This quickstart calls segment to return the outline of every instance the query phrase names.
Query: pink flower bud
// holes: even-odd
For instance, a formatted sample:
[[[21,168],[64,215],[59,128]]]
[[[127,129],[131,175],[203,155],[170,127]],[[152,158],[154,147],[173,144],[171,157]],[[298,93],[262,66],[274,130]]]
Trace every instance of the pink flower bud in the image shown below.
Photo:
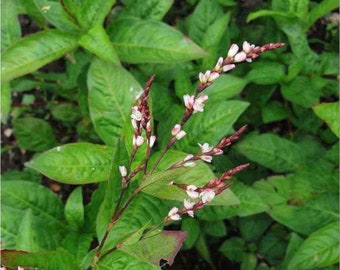
[[[149,147],[152,148],[156,140],[156,136],[152,135],[151,137],[150,135],[149,143]]]
[[[146,130],[149,132],[151,132],[152,131],[152,127],[150,122],[152,121],[148,121],[146,126]]]
[[[127,174],[127,170],[125,166],[119,166],[119,170],[122,177],[125,177]]]
[[[226,64],[228,65],[224,65],[222,68],[223,72],[226,72],[231,70],[235,68],[236,66],[233,64]]]
[[[199,142],[198,145],[200,146],[202,153],[206,153],[211,151],[213,148],[214,147],[210,147],[208,143],[204,143],[202,146]]]
[[[212,72],[208,78],[208,81],[211,82],[215,80],[219,77],[219,73],[215,72]]]
[[[214,155],[222,155],[223,154],[223,150],[222,150],[218,148],[214,148],[213,151],[214,151]]]
[[[181,130],[181,125],[180,124],[176,124],[172,129],[171,133],[173,137],[174,136],[177,135]]]
[[[131,118],[137,121],[141,121],[142,119],[142,113],[139,111],[137,106],[135,106],[131,108],[132,114],[131,113]]]
[[[204,74],[200,72],[199,75],[199,79],[202,84],[205,84],[208,80],[210,76],[211,72],[209,69],[208,72],[207,70],[205,74]]]
[[[246,58],[246,53],[242,51],[238,53],[237,53],[234,58],[234,61],[237,62],[241,62],[245,61],[247,57]]]
[[[200,159],[204,160],[203,161],[211,163],[212,159],[213,159],[212,156],[205,155],[202,155],[201,157],[200,155]]]
[[[193,95],[187,95],[189,94],[183,96],[184,103],[186,108],[191,109],[193,106],[195,100]]]
[[[189,197],[193,199],[195,199],[199,197],[199,193],[194,190],[197,190],[197,186],[193,185],[188,185],[186,189],[186,191]]]
[[[201,192],[199,196],[200,196],[202,201],[204,204],[212,201],[215,196],[215,192],[212,190],[207,190],[203,191],[202,194]]]
[[[189,210],[192,209],[195,204],[196,203],[189,201],[191,200],[185,199],[184,198],[184,203],[183,203],[185,208]]]
[[[181,218],[179,214],[178,215],[178,210],[180,210],[176,207],[174,207],[169,211],[168,216],[171,220],[178,221],[176,220],[181,220]]]
[[[195,167],[196,165],[197,164],[193,161],[189,161],[191,162],[186,162],[182,165],[185,167]]]
[[[187,133],[185,131],[181,130],[175,135],[175,136],[177,140],[178,140],[182,139],[185,135],[186,136]]]
[[[223,59],[224,61],[223,57],[219,57],[219,58],[214,68],[214,70],[219,71],[220,70],[223,63]]]
[[[134,136],[133,139],[133,145],[137,146],[141,146],[144,142],[144,138],[141,136]]]
[[[255,48],[255,46],[253,43],[252,45],[246,41],[244,41],[243,44],[243,51],[246,53],[248,53]]]
[[[227,54],[228,59],[229,58],[233,58],[237,53],[239,49],[238,45],[236,44],[232,44]]]
[[[184,161],[187,161],[193,158],[194,155],[190,154],[188,154],[184,159]]]

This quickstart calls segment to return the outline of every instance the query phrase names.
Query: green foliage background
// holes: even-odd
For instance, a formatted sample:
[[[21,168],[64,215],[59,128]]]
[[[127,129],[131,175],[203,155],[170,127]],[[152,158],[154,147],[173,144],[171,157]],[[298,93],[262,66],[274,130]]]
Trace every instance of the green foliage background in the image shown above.
[[[45,269],[87,269],[91,255],[90,244],[95,237],[100,239],[118,196],[120,186],[117,166],[125,163],[131,147],[130,109],[148,78],[156,73],[156,80],[151,90],[153,115],[158,139],[155,152],[167,144],[172,126],[177,123],[183,111],[182,96],[195,90],[198,72],[213,68],[218,58],[225,55],[232,43],[242,44],[244,40],[257,45],[275,42],[285,42],[284,48],[264,53],[252,63],[240,63],[235,70],[221,76],[205,93],[209,96],[204,113],[195,115],[186,126],[189,135],[175,145],[176,149],[167,156],[159,168],[164,168],[187,153],[198,152],[197,142],[216,144],[222,136],[228,135],[241,125],[248,124],[247,134],[209,166],[202,164],[192,173],[175,175],[179,182],[201,184],[231,168],[248,161],[252,165],[233,179],[233,185],[223,201],[199,211],[195,219],[186,218],[176,225],[188,233],[182,250],[196,250],[208,264],[214,265],[218,256],[224,256],[224,261],[233,269],[336,269],[339,258],[339,190],[338,179],[339,147],[338,54],[339,48],[338,1],[282,0],[258,1],[208,0],[195,1],[149,0],[142,1],[88,0],[1,0],[1,119],[4,129],[14,129],[15,142],[2,147],[3,159],[11,156],[16,149],[26,150],[30,161],[23,170],[8,170],[3,173],[1,186],[2,248],[12,250],[3,253],[3,262],[9,266],[33,266]],[[173,175],[156,174],[149,182],[158,182],[157,186],[150,186],[131,206],[110,235],[107,249],[124,240],[131,244],[114,252],[99,264],[96,269],[149,269],[159,269],[157,260],[147,259],[138,240],[144,229],[160,221],[182,195],[166,186]],[[78,185],[63,202],[58,196],[41,184],[41,174],[61,183]],[[176,248],[175,240],[161,235],[155,240],[169,243],[158,254],[151,243],[144,243],[157,258],[172,258],[166,252]],[[27,35],[21,22],[26,15],[38,30]],[[83,203],[84,184],[97,183],[87,203]],[[56,61],[63,71],[54,71],[50,62]],[[126,145],[121,146],[121,136],[126,137]],[[30,252],[17,254],[14,249]],[[22,106],[15,106],[15,97]]]

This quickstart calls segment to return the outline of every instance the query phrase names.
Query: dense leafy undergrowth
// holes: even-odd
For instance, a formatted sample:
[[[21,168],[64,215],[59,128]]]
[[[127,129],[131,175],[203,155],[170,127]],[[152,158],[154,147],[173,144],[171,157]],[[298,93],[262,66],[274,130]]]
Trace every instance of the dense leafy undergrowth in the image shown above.
[[[2,140],[1,227],[2,264],[8,269],[35,267],[39,269],[155,269],[291,269],[336,269],[339,261],[339,190],[338,179],[339,147],[338,56],[339,22],[338,1],[280,0],[265,1],[199,0],[176,1],[170,0],[97,0],[2,0],[1,5],[1,106]],[[157,139],[147,159],[154,165],[160,152],[167,147],[174,124],[179,123],[187,102],[183,105],[183,95],[193,95],[197,87],[208,83],[204,112],[195,113],[183,128],[188,135],[176,142],[162,160],[154,174],[144,171],[145,178],[132,176],[133,169],[141,171],[146,147],[139,149],[131,165],[133,129],[130,120],[131,109],[152,74],[156,74],[149,95],[153,132]],[[231,178],[233,185],[204,208],[196,211],[194,218],[184,214],[180,221],[162,224],[171,207],[178,206],[183,197],[182,190],[169,182],[201,186],[230,169],[249,162],[251,166]],[[198,81],[198,73],[213,69],[219,56],[226,57],[232,42],[242,47],[243,40],[258,45],[279,42],[285,43],[284,47],[264,53],[250,63],[241,63],[212,82]],[[235,144],[228,147],[210,163],[198,162],[194,168],[164,170],[189,154],[200,152],[197,143],[214,145],[244,125],[248,128]],[[127,206],[122,215],[113,215],[116,206],[122,207],[124,199]],[[144,188],[135,198],[133,191],[139,185]],[[128,176],[124,171],[123,165],[128,166]],[[106,229],[114,223],[111,232]]]

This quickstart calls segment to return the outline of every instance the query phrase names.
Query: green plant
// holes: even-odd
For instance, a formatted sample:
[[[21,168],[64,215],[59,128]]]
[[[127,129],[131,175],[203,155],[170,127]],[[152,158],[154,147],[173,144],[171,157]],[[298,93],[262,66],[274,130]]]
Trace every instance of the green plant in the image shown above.
[[[3,250],[2,261],[6,266],[28,265],[49,269],[86,269],[92,262],[96,268],[133,269],[133,263],[140,269],[157,269],[160,258],[172,262],[184,239],[182,232],[166,233],[155,230],[164,226],[163,218],[174,205],[173,199],[184,200],[186,184],[192,183],[201,188],[212,179],[231,176],[224,171],[250,161],[250,167],[232,178],[233,186],[212,200],[209,206],[195,212],[195,219],[185,215],[171,226],[187,232],[182,250],[196,249],[209,265],[218,269],[215,258],[221,256],[232,267],[244,269],[334,269],[338,259],[338,144],[339,128],[337,79],[338,69],[338,27],[333,26],[330,12],[338,7],[337,1],[293,1],[274,0],[255,5],[253,9],[230,0],[172,1],[92,1],[2,0],[2,64],[1,119],[5,132],[5,146],[1,149],[6,160],[19,155],[24,160],[32,160],[24,170],[9,170],[2,174],[2,243],[4,249],[24,250],[30,253]],[[261,60],[249,65],[240,65],[228,75],[223,74],[203,92],[208,96],[203,113],[197,113],[183,127],[189,134],[176,142],[156,166],[161,149],[167,149],[173,136],[170,131],[183,115],[182,96],[197,90],[196,78],[199,71],[210,69],[231,44],[231,40],[239,43],[245,40],[264,45],[270,41],[282,41],[287,44],[284,48],[264,54]],[[153,74],[157,74],[156,80],[151,79],[152,86],[147,103],[152,114],[152,132],[133,158],[129,155],[134,148],[131,138],[137,135],[130,124],[130,108],[143,90],[141,86]],[[205,142],[216,146],[226,134],[233,138],[234,126],[240,127],[248,124],[247,132],[236,146],[215,158],[212,164],[197,163],[197,167],[166,170],[171,164],[176,164],[190,153],[197,153],[197,142],[201,143],[202,151],[208,147]],[[107,238],[100,253],[95,256],[93,238],[104,236],[124,183],[122,201],[130,204]],[[42,30],[22,38],[17,14],[27,14]],[[63,201],[41,184],[41,177],[35,170],[63,184],[59,193]],[[59,72],[49,72],[45,65],[63,56],[64,60],[59,62]],[[313,36],[313,26],[324,25],[323,36]],[[144,191],[134,198],[133,192],[142,183]],[[206,84],[210,74],[201,74],[200,81]],[[156,145],[149,149],[153,134],[157,136]],[[189,94],[184,101],[186,108],[193,100]],[[149,246],[150,257],[140,251]],[[179,214],[189,212],[178,204]],[[98,263],[92,259],[107,253]],[[143,179],[154,167],[154,173]],[[158,248],[160,240],[164,245],[164,249]],[[202,160],[209,161],[211,156],[207,155]],[[173,210],[170,216],[178,219]],[[15,140],[10,134],[13,128]]]

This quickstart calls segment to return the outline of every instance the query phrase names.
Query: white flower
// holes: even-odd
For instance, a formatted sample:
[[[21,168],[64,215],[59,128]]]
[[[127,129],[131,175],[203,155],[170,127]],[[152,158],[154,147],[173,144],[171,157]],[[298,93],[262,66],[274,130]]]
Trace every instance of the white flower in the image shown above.
[[[148,121],[146,126],[146,130],[149,132],[151,132],[152,131],[152,127],[150,122],[152,121]]]
[[[195,203],[194,202],[190,202],[190,200],[184,199],[184,207],[188,210],[187,213],[189,216],[194,217],[194,211],[190,210],[191,209],[192,209]]]
[[[189,161],[191,162],[186,162],[182,165],[185,167],[195,167],[196,165],[197,164],[193,161]]]
[[[195,156],[191,154],[188,154],[184,159],[184,161],[187,161],[193,158]]]
[[[190,198],[195,199],[199,197],[199,193],[195,190],[197,190],[197,186],[193,185],[188,185],[186,189],[186,192]]]
[[[24,268],[20,266],[18,266],[17,270],[24,270]]]
[[[177,140],[179,140],[183,138],[185,136],[186,136],[187,133],[183,130],[180,130],[175,136]]]
[[[184,103],[186,108],[191,109],[193,106],[195,100],[193,95],[190,95],[188,94],[183,96]]]
[[[205,73],[204,75],[201,71],[199,74],[199,81],[203,84],[205,84],[208,80],[209,76],[210,78],[211,71],[209,70],[205,72]]]
[[[233,64],[226,64],[228,65],[224,65],[222,68],[223,72],[226,72],[231,70],[235,68],[236,66]]]
[[[125,166],[119,166],[119,170],[122,177],[125,177],[127,174],[127,170]]]
[[[208,79],[209,83],[210,82],[215,80],[220,76],[219,73],[215,72],[212,72]]]
[[[173,137],[174,136],[177,135],[181,130],[181,125],[180,124],[176,124],[172,129],[171,133]]]
[[[237,53],[239,49],[238,45],[236,44],[232,44],[227,54],[228,59],[229,58],[233,58]]]
[[[196,99],[193,106],[194,112],[194,113],[199,112],[203,112],[204,110],[204,100],[205,102],[208,98],[208,96],[204,94],[205,95],[202,95]]]
[[[218,148],[214,148],[213,151],[214,151],[214,155],[222,155],[223,154],[223,150],[222,150]]]
[[[181,218],[179,214],[177,214],[179,209],[176,207],[174,207],[169,211],[168,216],[171,220],[178,221],[176,220],[181,220]]]
[[[219,58],[215,66],[214,70],[219,71],[220,70],[223,63],[223,59],[224,61],[223,57],[219,57]]]
[[[213,148],[214,147],[210,147],[208,143],[204,143],[202,146],[199,142],[198,145],[200,146],[202,153],[206,153],[211,151]]]
[[[207,190],[203,191],[202,193],[200,193],[199,197],[201,197],[201,199],[204,204],[212,201],[215,196],[215,192],[212,190]]]
[[[136,130],[138,129],[137,122],[136,120],[132,118],[131,121],[132,125],[135,131]]]
[[[244,41],[243,44],[243,50],[245,53],[249,53],[251,50],[255,48],[255,46],[253,43],[252,45],[246,41]]]
[[[204,160],[203,161],[211,163],[211,162],[213,158],[212,156],[205,155],[201,155],[203,156],[200,156],[200,159]]]
[[[149,143],[149,147],[152,148],[156,140],[156,136],[155,135],[151,135],[153,136],[150,136]]]
[[[132,112],[131,117],[131,118],[136,120],[137,121],[141,121],[142,119],[142,113],[139,111],[137,106],[133,106],[131,109]]]
[[[246,58],[246,53],[242,51],[238,53],[237,53],[234,58],[235,63],[236,62],[240,62],[245,61],[247,57]]]
[[[144,143],[144,138],[141,136],[133,136],[133,145],[140,146]]]

